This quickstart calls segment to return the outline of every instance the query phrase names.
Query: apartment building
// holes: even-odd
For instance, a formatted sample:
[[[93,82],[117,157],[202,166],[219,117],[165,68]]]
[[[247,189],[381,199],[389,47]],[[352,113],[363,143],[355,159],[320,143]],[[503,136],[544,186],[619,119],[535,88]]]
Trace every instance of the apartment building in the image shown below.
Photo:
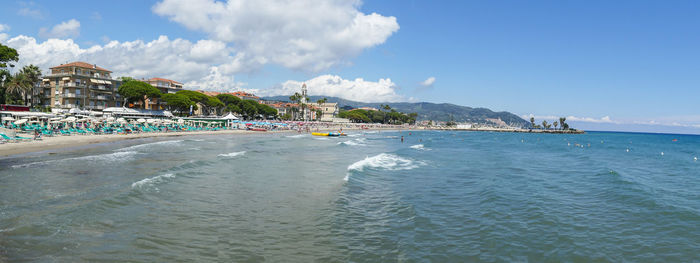
[[[339,112],[339,110],[338,103],[333,102],[333,103],[328,102],[318,105],[314,105],[317,106],[321,111],[321,120],[324,121],[329,121],[336,117]]]
[[[121,107],[123,101],[117,92],[118,88],[121,84],[121,81],[112,79],[110,70],[105,69],[94,64],[90,64],[85,62],[73,62],[50,68],[50,74],[43,77],[38,93],[42,106],[58,109],[68,109],[75,108],[96,110],[100,110],[110,107]]]
[[[152,78],[144,81],[154,87],[159,89],[163,94],[174,93],[178,91],[183,90],[183,84],[179,82],[173,80],[162,78]],[[152,100],[146,99],[145,104],[146,102],[146,109],[155,110],[163,110],[166,106],[157,99]]]

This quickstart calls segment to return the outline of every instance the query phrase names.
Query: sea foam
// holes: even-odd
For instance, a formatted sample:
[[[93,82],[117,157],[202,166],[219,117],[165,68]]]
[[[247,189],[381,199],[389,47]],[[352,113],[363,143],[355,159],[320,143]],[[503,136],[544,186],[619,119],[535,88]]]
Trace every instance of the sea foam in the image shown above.
[[[365,138],[357,138],[359,139],[350,140],[337,143],[340,145],[357,146],[366,146],[366,142]]]
[[[139,149],[147,147],[161,146],[166,145],[176,145],[184,141],[182,140],[171,140],[167,141],[163,141],[148,143],[135,145],[123,148],[118,150],[119,151],[130,151]]]
[[[70,161],[93,161],[104,162],[102,161],[115,162],[129,160],[135,155],[139,153],[135,151],[123,151],[121,152],[117,152],[111,153],[85,156],[68,158],[35,162],[25,164],[13,165],[12,168],[23,168],[35,166],[39,166],[60,163]]]
[[[423,144],[416,144],[418,145],[414,145],[410,146],[410,148],[418,150],[429,150],[431,149],[425,148]]]
[[[424,162],[420,161],[414,161],[404,158],[398,156],[393,154],[382,153],[377,155],[363,159],[352,164],[347,167],[348,172],[355,171],[361,172],[366,168],[370,168],[387,170],[391,171],[402,170],[408,170],[417,168],[425,164]],[[348,181],[349,175],[348,173],[344,179],[344,180]]]
[[[241,151],[239,152],[233,152],[224,154],[220,154],[217,156],[222,157],[226,157],[230,158],[243,155],[247,152],[245,151]]]
[[[170,178],[174,178],[175,176],[174,174],[168,173],[169,174],[165,174],[143,179],[139,181],[132,183],[131,187],[134,188],[141,188],[145,186],[156,184],[162,182],[166,179]]]
[[[300,134],[296,135],[285,136],[283,137],[290,138],[300,138],[307,137],[307,134]]]

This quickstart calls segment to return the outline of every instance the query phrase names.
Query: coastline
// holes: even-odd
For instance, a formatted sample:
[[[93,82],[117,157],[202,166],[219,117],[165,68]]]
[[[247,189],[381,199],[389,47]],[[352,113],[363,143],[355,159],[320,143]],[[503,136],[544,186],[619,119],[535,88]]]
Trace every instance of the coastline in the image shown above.
[[[251,135],[258,135],[280,133],[296,133],[296,130],[281,130],[261,132],[257,131],[241,130],[223,130],[221,131],[172,132],[166,133],[141,133],[122,135],[118,134],[104,135],[82,135],[64,136],[44,137],[40,140],[15,143],[8,143],[0,144],[0,159],[25,154],[36,153],[73,148],[103,143],[148,138],[158,138],[209,135],[226,135],[230,134]],[[447,128],[419,128],[406,130],[425,130],[448,131],[470,131],[493,132],[537,133],[574,134],[583,134],[583,131],[564,131],[552,130],[548,131],[536,130],[522,130],[489,128],[453,129]],[[396,127],[378,128],[376,127],[369,129],[350,128],[344,127],[344,130],[362,131],[383,130],[397,130]],[[313,131],[337,131],[337,127],[318,128]]]
[[[23,154],[38,153],[54,150],[59,150],[91,145],[127,140],[150,138],[194,136],[209,135],[227,135],[231,134],[248,135],[258,135],[282,133],[297,133],[297,130],[279,130],[262,132],[245,130],[223,130],[219,131],[174,132],[162,133],[139,133],[123,135],[122,134],[100,135],[80,135],[64,136],[44,137],[40,140],[36,140],[16,143],[8,143],[0,144],[0,159],[7,158]],[[320,128],[313,131],[336,131],[338,128]],[[397,130],[394,128],[374,128],[363,131],[377,130]],[[343,128],[343,130],[362,130],[357,128]]]

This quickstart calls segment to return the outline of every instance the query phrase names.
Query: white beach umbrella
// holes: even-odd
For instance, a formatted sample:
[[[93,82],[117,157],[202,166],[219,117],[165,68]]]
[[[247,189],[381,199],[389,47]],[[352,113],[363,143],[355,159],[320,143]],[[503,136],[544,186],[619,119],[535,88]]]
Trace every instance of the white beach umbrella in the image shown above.
[[[27,119],[21,119],[14,122],[15,125],[19,125],[24,123],[27,122]]]
[[[11,121],[15,120],[13,117],[9,116],[5,117],[2,117],[2,120],[5,121]]]
[[[142,123],[146,122],[146,120],[142,118],[138,119],[137,120],[138,123]]]

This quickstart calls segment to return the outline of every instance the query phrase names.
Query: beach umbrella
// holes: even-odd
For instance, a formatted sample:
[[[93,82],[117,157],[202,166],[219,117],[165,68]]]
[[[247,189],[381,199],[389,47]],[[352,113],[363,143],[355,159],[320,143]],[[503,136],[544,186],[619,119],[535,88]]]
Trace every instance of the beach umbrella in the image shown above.
[[[23,124],[28,121],[26,120],[28,119],[22,119],[15,121],[14,124],[17,125]]]
[[[146,120],[142,118],[138,119],[137,120],[138,123],[142,123],[146,122]]]
[[[2,117],[2,120],[5,121],[11,121],[15,120],[13,117],[9,116],[5,117]]]

